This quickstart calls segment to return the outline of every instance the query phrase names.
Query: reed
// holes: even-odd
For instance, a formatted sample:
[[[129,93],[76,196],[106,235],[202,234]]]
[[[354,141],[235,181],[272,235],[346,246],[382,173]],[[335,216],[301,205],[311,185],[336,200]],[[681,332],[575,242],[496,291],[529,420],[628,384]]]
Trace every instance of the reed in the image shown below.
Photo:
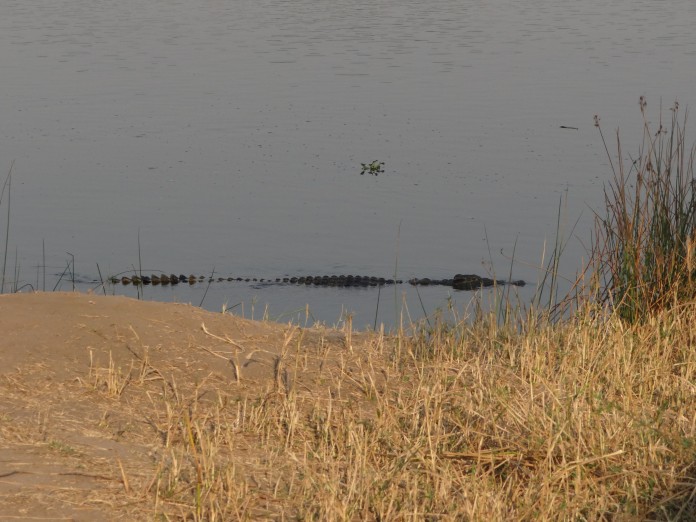
[[[599,301],[614,307],[622,318],[632,322],[645,320],[653,314],[693,297],[696,290],[695,280],[696,185],[693,169],[695,148],[686,146],[687,110],[681,119],[677,102],[670,109],[671,117],[669,122],[663,122],[661,109],[656,129],[647,119],[645,97],[640,97],[640,108],[643,119],[643,139],[636,158],[625,159],[618,130],[616,140],[616,162],[613,161],[597,115],[594,120],[605,147],[613,173],[613,178],[605,190],[606,215],[596,215],[595,240],[593,244],[592,263]]]
[[[2,272],[0,284],[0,294],[4,293],[6,278],[7,259],[8,251],[10,226],[11,194],[11,186],[12,174],[14,166],[14,159],[10,166],[9,171],[3,184],[2,190],[0,192],[0,206],[5,198],[5,193],[7,193],[6,203],[7,207],[7,213],[4,244]]]

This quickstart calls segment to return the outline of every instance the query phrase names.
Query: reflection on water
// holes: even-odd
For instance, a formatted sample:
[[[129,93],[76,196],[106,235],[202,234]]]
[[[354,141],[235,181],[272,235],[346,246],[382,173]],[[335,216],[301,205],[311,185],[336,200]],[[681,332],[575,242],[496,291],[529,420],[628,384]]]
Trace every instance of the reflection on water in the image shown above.
[[[688,1],[525,1],[295,1],[168,0],[107,2],[8,0],[0,4],[0,60],[3,86],[0,96],[0,173],[15,159],[10,242],[25,280],[33,281],[45,251],[49,272],[61,272],[71,252],[79,272],[91,275],[116,273],[137,265],[165,271],[243,273],[265,277],[288,274],[366,273],[382,276],[446,277],[458,272],[507,273],[515,250],[514,277],[534,282],[545,242],[553,239],[559,198],[568,193],[567,224],[582,216],[575,234],[588,238],[592,208],[599,208],[608,169],[591,117],[599,113],[607,130],[621,125],[627,144],[640,133],[637,96],[646,95],[656,118],[660,97],[689,104],[696,66],[696,5]],[[205,304],[218,310],[222,302],[264,300],[283,310],[315,303],[319,319],[334,322],[344,304],[367,316],[374,314],[373,295],[330,292],[320,298],[309,292],[234,287],[223,294],[207,294]],[[584,251],[578,240],[568,250],[567,273],[573,274]],[[384,174],[360,177],[362,162],[384,161]],[[446,305],[446,295],[438,294],[424,308]],[[197,295],[172,298],[195,302]]]

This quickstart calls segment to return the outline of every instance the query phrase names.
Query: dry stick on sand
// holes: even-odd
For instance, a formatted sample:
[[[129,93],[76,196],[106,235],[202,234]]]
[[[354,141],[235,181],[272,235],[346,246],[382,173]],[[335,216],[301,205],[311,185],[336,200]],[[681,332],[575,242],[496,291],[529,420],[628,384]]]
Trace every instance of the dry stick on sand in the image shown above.
[[[254,354],[258,352],[264,352],[275,356],[274,367],[274,371],[277,380],[281,369],[282,363],[288,351],[288,346],[293,338],[295,333],[299,328],[293,325],[286,333],[280,355],[274,353],[266,350],[256,349],[246,355],[245,360],[249,361]],[[203,346],[198,347],[216,357],[229,361],[233,367],[235,374],[235,380],[238,384],[241,379],[241,369],[237,359],[236,354],[232,358],[213,351]],[[246,351],[246,348],[236,341],[232,340],[226,335],[224,337],[211,333],[207,328],[203,322],[200,327],[205,334],[221,342],[233,345],[239,351]]]
[[[198,347],[214,356],[228,361],[232,365],[235,376],[235,381],[238,385],[241,380],[241,372],[240,367],[237,361],[236,352],[233,357],[228,357],[215,352],[203,346]],[[238,350],[244,351],[246,350],[243,346],[226,336],[224,338],[209,332],[204,323],[201,323],[201,327],[204,333],[209,336],[224,343],[231,344]]]

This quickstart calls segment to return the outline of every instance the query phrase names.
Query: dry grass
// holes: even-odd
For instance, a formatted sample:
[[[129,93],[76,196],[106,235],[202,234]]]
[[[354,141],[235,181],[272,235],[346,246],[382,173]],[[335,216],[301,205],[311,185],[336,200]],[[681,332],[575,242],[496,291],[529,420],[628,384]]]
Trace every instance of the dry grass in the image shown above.
[[[125,402],[135,418],[147,418],[149,435],[157,447],[143,469],[155,467],[134,486],[121,467],[123,494],[138,505],[143,518],[212,521],[240,519],[410,520],[696,520],[696,397],[695,306],[675,308],[639,326],[628,326],[618,318],[587,310],[563,324],[534,326],[523,333],[500,328],[494,319],[418,330],[414,335],[376,336],[339,347],[323,341],[306,343],[303,331],[290,327],[277,354],[269,359],[276,377],[262,389],[245,383],[244,362],[236,363],[238,380],[226,383],[213,381],[182,386],[171,377],[171,369],[156,369],[141,359],[124,368],[115,367],[112,360],[102,369],[92,366],[92,380],[81,383],[111,401]]]

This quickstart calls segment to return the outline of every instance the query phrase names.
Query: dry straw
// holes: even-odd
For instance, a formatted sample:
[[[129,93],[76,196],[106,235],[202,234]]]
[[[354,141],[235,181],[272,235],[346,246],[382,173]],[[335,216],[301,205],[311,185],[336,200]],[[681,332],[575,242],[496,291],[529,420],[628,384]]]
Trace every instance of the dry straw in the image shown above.
[[[494,313],[473,324],[467,320],[436,321],[407,335],[353,335],[351,347],[322,338],[319,342],[294,327],[288,328],[275,353],[251,351],[251,360],[265,355],[270,377],[262,384],[238,370],[226,385],[214,376],[194,384],[175,379],[173,369],[132,363],[127,376],[109,361],[107,369],[92,368],[92,385],[116,410],[121,402],[135,419],[148,419],[140,436],[156,447],[153,461],[143,462],[140,481],[123,471],[123,493],[154,518],[217,521],[243,519],[389,520],[693,520],[696,516],[696,371],[691,324],[696,320],[694,306],[679,306],[665,311],[639,324],[627,324],[620,316],[586,308],[564,322],[542,324],[525,332],[499,324]]]

